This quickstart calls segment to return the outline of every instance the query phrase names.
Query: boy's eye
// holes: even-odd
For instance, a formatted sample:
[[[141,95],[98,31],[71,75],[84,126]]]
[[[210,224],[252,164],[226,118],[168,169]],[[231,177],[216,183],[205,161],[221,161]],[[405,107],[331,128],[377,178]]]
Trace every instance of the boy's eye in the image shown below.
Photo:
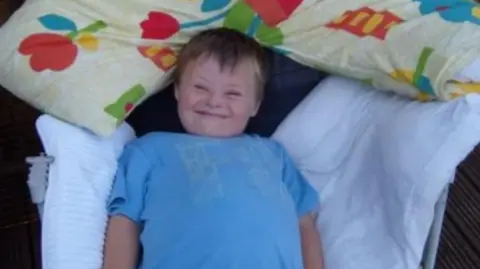
[[[193,86],[197,89],[202,90],[208,90],[205,86],[197,84],[196,84]]]
[[[228,97],[229,96],[236,97],[240,97],[241,95],[241,93],[240,92],[230,91],[232,92],[227,92]]]

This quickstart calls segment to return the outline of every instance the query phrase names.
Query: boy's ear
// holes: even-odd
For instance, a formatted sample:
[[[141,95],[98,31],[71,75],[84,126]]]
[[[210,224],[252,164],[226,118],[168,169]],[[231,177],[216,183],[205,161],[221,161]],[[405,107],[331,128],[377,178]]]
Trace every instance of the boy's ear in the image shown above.
[[[175,83],[174,86],[174,95],[177,102],[179,98],[179,88],[178,84]]]
[[[253,117],[257,115],[259,109],[262,102],[261,100],[257,102],[251,114],[251,117]]]

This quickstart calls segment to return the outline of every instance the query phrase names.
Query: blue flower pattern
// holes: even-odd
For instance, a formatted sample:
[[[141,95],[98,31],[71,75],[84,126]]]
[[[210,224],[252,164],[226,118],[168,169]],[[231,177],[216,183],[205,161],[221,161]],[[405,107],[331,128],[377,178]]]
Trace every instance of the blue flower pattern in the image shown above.
[[[435,12],[437,12],[444,20],[455,23],[459,23],[468,22],[480,25],[480,8],[479,4],[473,2],[468,0],[413,0],[420,2],[420,11],[422,15],[426,15]]]

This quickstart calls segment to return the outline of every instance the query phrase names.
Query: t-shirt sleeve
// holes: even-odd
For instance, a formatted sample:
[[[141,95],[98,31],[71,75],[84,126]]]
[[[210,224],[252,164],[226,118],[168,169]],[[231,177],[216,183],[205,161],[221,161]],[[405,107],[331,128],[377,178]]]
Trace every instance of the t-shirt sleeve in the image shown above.
[[[311,212],[315,212],[318,210],[319,202],[319,196],[316,190],[315,190],[301,173],[289,155],[286,150],[282,150],[284,167],[283,168],[283,179],[286,186],[296,205],[297,215],[301,218],[306,214]]]
[[[139,148],[132,146],[126,146],[118,162],[118,166],[112,189],[108,203],[108,212],[110,216],[118,215],[122,215],[127,217],[133,221],[139,223],[141,220],[141,216],[144,205],[144,199],[146,191],[146,182],[149,175],[150,167],[150,162],[143,152]]]

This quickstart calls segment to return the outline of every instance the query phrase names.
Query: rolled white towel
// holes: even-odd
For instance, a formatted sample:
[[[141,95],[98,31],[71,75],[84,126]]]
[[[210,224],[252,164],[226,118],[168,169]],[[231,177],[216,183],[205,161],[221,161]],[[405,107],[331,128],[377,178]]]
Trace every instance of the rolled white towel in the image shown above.
[[[133,129],[125,123],[119,127],[113,135],[107,138],[99,137],[88,131],[59,120],[48,115],[42,115],[37,121],[36,126],[46,153],[56,159],[50,166],[48,186],[46,193],[42,224],[42,263],[44,269],[101,269],[105,228],[107,223],[106,202],[110,192],[117,166],[117,159],[121,153],[125,144],[135,136]]]

